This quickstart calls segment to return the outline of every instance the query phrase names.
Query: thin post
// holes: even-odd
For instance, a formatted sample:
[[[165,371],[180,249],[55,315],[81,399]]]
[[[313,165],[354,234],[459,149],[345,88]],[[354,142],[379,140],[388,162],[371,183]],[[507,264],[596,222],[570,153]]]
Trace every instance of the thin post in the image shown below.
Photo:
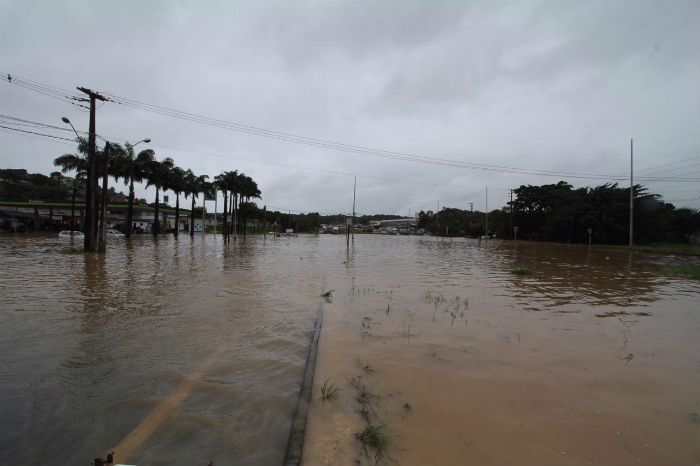
[[[629,219],[629,246],[632,247],[633,245],[633,201],[634,191],[633,176],[633,138],[630,141],[630,196]]]
[[[488,238],[488,188],[486,185],[486,202],[485,200],[486,205],[485,210],[486,210],[485,215],[485,233]]]
[[[213,231],[215,235],[216,234],[217,220],[217,209],[218,197],[218,193],[216,189],[214,191],[215,202],[214,221],[214,227]]]
[[[266,239],[266,233],[267,229],[266,224],[266,205],[264,205],[263,214],[264,212],[264,239]]]
[[[513,229],[512,217],[513,205],[513,191],[514,190],[510,189],[510,207],[509,211],[510,223],[510,230],[512,233]]]
[[[71,215],[71,231],[75,231],[75,201],[77,185],[77,174],[73,182],[72,198]],[[73,236],[70,237],[73,238]]]
[[[356,176],[354,180],[353,199],[353,207],[352,222],[352,226],[354,226],[355,222],[355,211],[356,191]],[[352,237],[354,242],[354,232],[352,232]]]
[[[440,235],[439,230],[439,200],[437,201],[436,220],[436,234]]]

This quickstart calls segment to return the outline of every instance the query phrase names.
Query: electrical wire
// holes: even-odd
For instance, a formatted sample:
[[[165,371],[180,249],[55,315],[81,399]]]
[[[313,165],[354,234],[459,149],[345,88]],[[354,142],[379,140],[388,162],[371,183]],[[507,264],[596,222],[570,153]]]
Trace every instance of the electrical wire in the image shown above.
[[[0,128],[3,128],[9,130],[36,135],[57,139],[60,139],[68,141],[72,141],[74,142],[72,139],[55,136],[43,133],[41,133],[15,128],[0,125]]]
[[[111,101],[121,105],[205,125],[264,137],[340,151],[390,159],[419,163],[474,170],[531,175],[619,181],[623,181],[627,177],[597,174],[530,169],[469,162],[399,152],[308,137],[242,124],[229,122],[222,120],[151,104],[128,98],[105,93]],[[38,92],[63,98],[69,98],[65,90],[42,84],[22,78],[13,78],[12,82],[19,80],[18,84]],[[671,181],[698,181],[698,178],[678,178]],[[639,181],[656,181],[658,178],[650,178],[640,177]],[[1,79],[10,82],[7,78]]]

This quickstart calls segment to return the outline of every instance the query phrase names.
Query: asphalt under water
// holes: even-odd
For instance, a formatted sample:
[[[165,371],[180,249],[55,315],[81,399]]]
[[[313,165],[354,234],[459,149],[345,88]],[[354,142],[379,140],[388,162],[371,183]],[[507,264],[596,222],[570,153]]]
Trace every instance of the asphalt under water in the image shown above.
[[[698,463],[700,288],[697,282],[662,277],[646,258],[573,246],[494,242],[482,244],[417,237],[356,236],[348,251],[342,236],[257,237],[224,247],[219,236],[195,236],[111,240],[106,255],[72,253],[69,241],[43,237],[0,237],[0,464],[84,464],[116,446],[116,461],[141,465],[246,464],[281,464],[322,291],[336,290],[326,307],[304,459],[307,464],[393,463],[470,464],[479,463]],[[390,436],[384,454],[364,453],[356,436],[368,419]],[[366,416],[358,413],[355,378],[376,396]],[[337,398],[320,402],[320,385],[330,377],[340,389]],[[529,268],[534,275],[515,276],[515,268]]]

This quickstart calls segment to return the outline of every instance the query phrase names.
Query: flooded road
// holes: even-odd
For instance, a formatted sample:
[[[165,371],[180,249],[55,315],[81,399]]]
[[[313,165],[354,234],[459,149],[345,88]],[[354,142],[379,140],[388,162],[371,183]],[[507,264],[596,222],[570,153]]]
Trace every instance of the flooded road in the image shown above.
[[[32,465],[47,464],[68,465],[85,464],[116,446],[116,460],[141,465],[235,464],[281,464],[324,280],[317,266],[320,254],[313,237],[294,243],[254,238],[224,249],[218,236],[176,239],[137,237],[130,241],[111,241],[106,257],[70,253],[69,241],[34,238],[0,238],[0,418],[0,464]]]
[[[348,252],[343,237],[324,235],[277,239],[256,237],[225,247],[217,236],[112,240],[105,256],[70,253],[70,242],[51,238],[0,238],[0,464],[83,464],[116,446],[116,461],[142,465],[243,464],[282,464],[316,314],[322,308],[324,316],[304,457],[305,464],[406,464],[543,463],[698,464],[700,364],[700,285],[690,280],[663,277],[645,257],[549,244],[473,243],[417,237],[356,236]],[[381,426],[389,441],[380,455],[370,446],[366,453],[356,436],[368,423]],[[339,388],[337,396],[321,402],[320,389],[326,379]],[[333,289],[333,301],[324,304],[320,294]],[[528,269],[533,274],[513,275],[514,269]],[[358,391],[364,392],[365,407],[358,404]]]

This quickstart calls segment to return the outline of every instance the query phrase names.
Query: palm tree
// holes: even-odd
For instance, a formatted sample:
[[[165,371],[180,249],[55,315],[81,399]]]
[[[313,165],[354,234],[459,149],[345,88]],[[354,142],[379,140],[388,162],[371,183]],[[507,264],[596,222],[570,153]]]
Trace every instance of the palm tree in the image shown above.
[[[141,150],[136,156],[132,144],[126,143],[124,154],[115,161],[116,170],[120,172],[121,176],[124,180],[124,184],[129,186],[129,192],[125,234],[127,237],[131,236],[133,221],[133,209],[135,193],[134,192],[134,182],[143,182],[146,176],[148,166],[155,161],[155,152],[150,149]]]
[[[192,196],[192,203],[190,215],[190,237],[194,236],[194,211],[196,200],[196,196],[206,188],[206,181],[209,177],[206,175],[202,175],[196,176],[191,170],[187,170],[185,173],[186,193]]]
[[[173,167],[174,163],[172,159],[167,157],[159,162],[155,160],[146,165],[146,170],[147,186],[155,186],[156,188],[155,206],[154,211],[153,234],[155,237],[159,232],[160,228],[159,217],[159,206],[160,202],[159,197],[160,190],[166,184],[168,173]]]
[[[187,190],[186,181],[185,177],[186,173],[183,169],[175,165],[169,172],[166,179],[166,183],[164,187],[172,191],[176,194],[176,201],[175,224],[174,236],[177,237],[179,232],[179,195]]]

